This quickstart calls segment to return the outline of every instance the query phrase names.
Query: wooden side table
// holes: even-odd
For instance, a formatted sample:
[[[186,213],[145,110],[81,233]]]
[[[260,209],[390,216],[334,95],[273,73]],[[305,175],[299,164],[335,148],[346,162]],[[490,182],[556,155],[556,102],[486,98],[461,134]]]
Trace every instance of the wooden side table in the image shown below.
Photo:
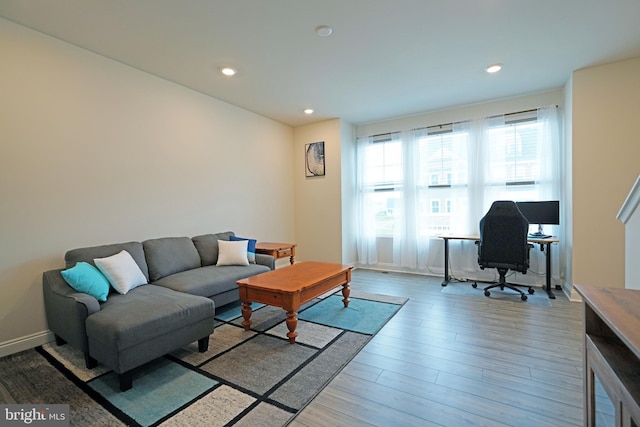
[[[256,247],[256,253],[258,253],[270,255],[277,259],[289,257],[290,261],[290,264],[294,265],[295,252],[296,244],[290,243],[257,242]]]

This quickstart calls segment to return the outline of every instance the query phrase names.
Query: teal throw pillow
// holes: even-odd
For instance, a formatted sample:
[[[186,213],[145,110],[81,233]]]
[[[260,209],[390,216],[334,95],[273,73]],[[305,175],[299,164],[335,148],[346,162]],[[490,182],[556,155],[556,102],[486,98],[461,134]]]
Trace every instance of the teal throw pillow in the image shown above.
[[[98,300],[103,302],[107,300],[110,287],[109,283],[105,276],[96,268],[90,264],[85,262],[78,262],[74,267],[62,271],[61,273],[66,282],[76,291],[88,294],[92,296]]]
[[[248,241],[247,246],[247,251],[248,261],[255,264],[256,263],[255,258],[255,249],[257,241],[258,240],[246,238],[234,236],[233,235],[229,237],[231,241],[241,241],[246,240]]]

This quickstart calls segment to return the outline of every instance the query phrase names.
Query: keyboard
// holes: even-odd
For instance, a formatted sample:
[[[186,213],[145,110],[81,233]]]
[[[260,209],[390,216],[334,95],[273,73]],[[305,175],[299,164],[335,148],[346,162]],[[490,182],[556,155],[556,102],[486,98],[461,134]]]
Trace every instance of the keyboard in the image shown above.
[[[550,238],[553,236],[549,235],[543,234],[532,233],[528,235],[529,238],[538,239],[543,239]]]

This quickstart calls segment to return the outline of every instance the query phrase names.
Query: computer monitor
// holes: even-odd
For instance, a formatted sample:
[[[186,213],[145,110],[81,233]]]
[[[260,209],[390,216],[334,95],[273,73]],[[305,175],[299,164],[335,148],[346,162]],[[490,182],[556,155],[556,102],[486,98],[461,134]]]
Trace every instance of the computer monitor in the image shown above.
[[[551,237],[548,235],[544,234],[542,224],[556,225],[560,224],[559,209],[559,201],[529,201],[525,202],[515,202],[520,211],[527,219],[530,224],[538,224],[538,231],[534,233],[530,233],[530,237],[536,237],[540,238]]]

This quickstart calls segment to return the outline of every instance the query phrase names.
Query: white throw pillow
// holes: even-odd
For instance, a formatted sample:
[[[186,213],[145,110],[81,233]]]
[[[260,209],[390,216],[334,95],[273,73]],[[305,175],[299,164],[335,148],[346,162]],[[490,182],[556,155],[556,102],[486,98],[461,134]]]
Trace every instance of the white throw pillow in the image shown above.
[[[247,240],[237,241],[218,240],[219,255],[218,255],[217,266],[232,265],[249,265],[247,253],[248,242]]]
[[[125,294],[130,290],[140,285],[147,284],[147,280],[137,264],[130,254],[125,249],[120,252],[110,257],[94,259],[94,263],[107,279],[113,288],[120,294]]]

